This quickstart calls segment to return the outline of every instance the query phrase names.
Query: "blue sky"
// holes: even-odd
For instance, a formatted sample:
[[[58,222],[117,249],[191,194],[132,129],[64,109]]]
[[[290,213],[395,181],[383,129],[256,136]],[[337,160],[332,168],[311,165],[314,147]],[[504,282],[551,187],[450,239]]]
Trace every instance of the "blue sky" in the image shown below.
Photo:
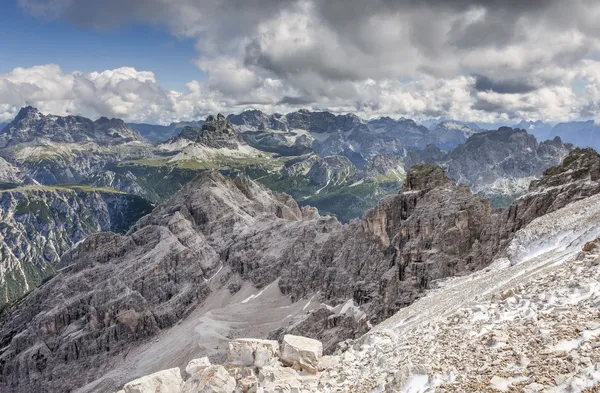
[[[57,64],[66,72],[79,71],[86,72],[99,71],[131,65],[139,71],[153,71],[156,75],[158,83],[166,89],[183,90],[183,85],[191,80],[202,80],[207,77],[193,62],[198,55],[192,39],[178,38],[161,28],[144,25],[129,25],[102,30],[91,27],[81,27],[67,21],[47,20],[31,16],[11,0],[2,0],[0,15],[0,74],[8,72],[16,67],[27,67],[52,63]]]

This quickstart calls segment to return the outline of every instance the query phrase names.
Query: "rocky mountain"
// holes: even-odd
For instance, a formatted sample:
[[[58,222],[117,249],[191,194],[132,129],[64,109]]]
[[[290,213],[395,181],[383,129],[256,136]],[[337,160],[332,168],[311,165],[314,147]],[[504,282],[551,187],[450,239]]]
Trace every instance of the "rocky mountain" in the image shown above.
[[[467,186],[454,184],[435,164],[414,165],[407,174],[405,192],[386,198],[363,218],[344,225],[329,217],[319,217],[314,209],[300,208],[290,197],[272,192],[242,176],[233,180],[214,174],[198,179],[139,221],[127,235],[94,234],[62,257],[60,273],[0,315],[0,385],[15,392],[38,391],[64,391],[64,386],[81,391],[114,391],[130,380],[169,367],[182,366],[201,353],[220,360],[229,337],[252,335],[282,337],[290,331],[322,339],[324,351],[331,352],[339,340],[355,337],[426,295],[437,280],[481,270],[499,256],[508,255],[516,264],[546,246],[547,235],[537,231],[525,251],[511,243],[531,223],[541,216],[566,208],[575,203],[590,205],[584,198],[595,198],[600,189],[599,156],[593,151],[576,149],[566,158],[563,166],[548,170],[527,195],[506,209],[492,211],[487,200],[472,194]],[[600,235],[599,227],[592,231],[574,230],[570,233],[587,238]],[[256,325],[256,312],[263,314],[263,322]]]
[[[462,123],[451,121],[443,121],[436,125],[432,130],[436,142],[432,142],[441,149],[447,151],[453,150],[457,146],[466,142],[468,138],[476,133],[481,132],[481,130],[472,128]]]
[[[246,144],[232,125],[223,115],[219,114],[216,116],[208,116],[202,127],[185,126],[178,134],[165,143],[158,146],[160,152],[168,152],[176,154],[168,162],[196,160],[200,161],[213,159],[219,156],[241,157],[244,156],[255,156],[260,154],[260,152]]]
[[[110,119],[103,117],[95,121],[79,116],[70,116],[62,117],[50,115],[44,115],[32,107],[26,107],[21,109],[16,118],[0,131],[0,147],[3,148],[29,142],[33,142],[39,139],[55,142],[66,143],[79,143],[92,142],[111,145],[135,141],[143,141],[143,137],[128,126],[121,119]]]
[[[530,248],[528,242],[543,240],[546,248],[517,259],[509,250],[508,257],[499,259],[488,268],[463,277],[456,277],[438,282],[436,289],[373,328],[359,339],[343,342],[332,356],[323,356],[321,342],[304,337],[285,335],[280,341],[240,338],[230,340],[226,361],[214,365],[207,357],[192,360],[184,367],[158,371],[125,384],[124,390],[188,392],[195,389],[229,392],[238,391],[275,391],[286,388],[304,392],[361,392],[384,391],[418,392],[485,391],[520,391],[529,393],[549,391],[594,392],[600,385],[597,365],[600,360],[596,347],[600,324],[597,320],[597,305],[600,295],[598,286],[600,255],[599,220],[599,195],[594,195],[534,220],[516,235],[508,250]]]
[[[95,189],[87,187],[59,187],[28,186],[0,191],[0,252],[2,256],[0,264],[0,307],[19,298],[24,294],[33,289],[45,279],[54,273],[61,256],[74,245],[93,233],[104,231],[124,232],[142,216],[150,212],[153,205],[139,197],[125,194],[109,189]]]
[[[436,146],[432,145],[421,151],[413,151],[408,153],[407,166],[420,162],[431,163],[438,163],[444,167],[450,177],[457,181],[468,185],[475,191],[492,199],[494,206],[507,206],[513,200],[526,192],[531,181],[541,176],[543,172],[551,166],[558,165],[573,147],[571,144],[563,143],[559,137],[549,141],[538,143],[534,136],[529,134],[524,130],[520,130],[507,127],[502,127],[497,130],[474,134],[463,144],[446,154]]]
[[[553,138],[557,136],[566,141],[580,147],[590,147],[600,151],[600,127],[592,119],[587,121],[576,121],[557,124],[552,130],[549,137]]]
[[[367,160],[379,155],[390,155],[405,156],[407,151],[422,149],[432,142],[444,150],[451,150],[477,131],[464,123],[453,121],[444,121],[438,124],[438,127],[431,130],[409,119],[402,118],[397,120],[387,117],[365,121],[352,114],[336,115],[329,112],[314,112],[302,110],[284,115],[279,114],[269,115],[257,110],[249,110],[237,115],[229,115],[228,119],[241,134],[248,144],[259,149],[286,155],[302,155],[313,151],[322,156],[342,155],[347,157],[361,170]]]
[[[515,125],[514,128],[525,129],[529,133],[535,136],[538,141],[543,141],[551,139],[552,129],[552,125],[541,121],[527,121],[523,120]],[[567,139],[561,138],[565,141]]]
[[[0,132],[0,156],[16,166],[30,178],[40,183],[51,185],[68,183],[72,184],[79,183],[87,176],[102,169],[106,163],[121,160],[126,157],[132,159],[150,155],[150,146],[141,135],[126,125],[122,120],[102,118],[95,121],[79,116],[69,116],[63,117],[43,114],[33,107],[26,107],[21,110],[15,119]]]

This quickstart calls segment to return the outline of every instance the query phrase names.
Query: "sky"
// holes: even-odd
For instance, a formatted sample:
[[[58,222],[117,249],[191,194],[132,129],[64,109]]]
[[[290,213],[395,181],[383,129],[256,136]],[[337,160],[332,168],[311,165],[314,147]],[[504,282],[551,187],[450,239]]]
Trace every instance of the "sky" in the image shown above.
[[[172,121],[199,119],[216,112],[236,113],[249,108],[282,113],[304,108],[356,114],[365,118],[387,116],[417,119],[442,118],[482,122],[517,122],[522,119],[552,122],[600,118],[600,0],[586,0],[158,0],[3,0],[0,15],[0,121],[11,120],[22,106],[32,105],[49,114],[118,117],[130,121],[166,124]]]

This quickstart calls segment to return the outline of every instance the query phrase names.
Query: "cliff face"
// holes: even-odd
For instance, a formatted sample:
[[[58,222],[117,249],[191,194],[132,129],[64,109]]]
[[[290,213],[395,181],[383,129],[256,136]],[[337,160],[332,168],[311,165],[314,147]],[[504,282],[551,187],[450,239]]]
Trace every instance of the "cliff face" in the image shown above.
[[[0,195],[0,252],[2,256],[0,266],[0,305],[13,301],[34,288],[44,279],[53,274],[62,254],[92,233],[104,231],[124,232],[141,216],[150,212],[152,207],[145,199],[104,189],[31,186],[2,191]]]
[[[420,298],[436,279],[467,273],[488,265],[504,249],[519,227],[539,216],[598,191],[598,156],[576,150],[565,161],[564,167],[549,170],[528,196],[519,200],[507,210],[492,211],[487,200],[472,194],[468,188],[452,182],[438,166],[417,164],[408,172],[405,192],[384,199],[361,220],[354,220],[344,226],[332,217],[319,217],[314,208],[300,208],[290,196],[274,193],[243,177],[233,180],[214,174],[199,178],[141,220],[125,236],[107,233],[93,235],[62,256],[60,273],[16,305],[4,311],[0,317],[0,386],[15,392],[43,391],[62,392],[85,385],[111,371],[118,358],[170,329],[203,304],[210,294],[223,289],[233,294],[248,284],[264,289],[274,283],[294,304],[314,298],[327,305],[292,321],[278,319],[269,325],[275,337],[290,331],[323,339],[326,351],[331,351],[337,341],[354,336]],[[106,381],[107,391],[139,375],[128,375],[126,380]],[[237,313],[229,313],[224,318],[235,322]]]

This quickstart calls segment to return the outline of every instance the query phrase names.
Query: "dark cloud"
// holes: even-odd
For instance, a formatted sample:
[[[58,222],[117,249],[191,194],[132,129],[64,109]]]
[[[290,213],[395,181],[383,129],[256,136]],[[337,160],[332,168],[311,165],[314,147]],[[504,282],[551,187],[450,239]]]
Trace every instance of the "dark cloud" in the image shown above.
[[[537,87],[524,80],[495,80],[483,75],[475,75],[476,80],[474,88],[478,91],[491,91],[502,94],[518,94],[527,93],[536,90]]]
[[[307,97],[297,97],[285,96],[276,104],[279,105],[288,105],[295,106],[306,105],[314,103],[315,101],[314,99]]]

